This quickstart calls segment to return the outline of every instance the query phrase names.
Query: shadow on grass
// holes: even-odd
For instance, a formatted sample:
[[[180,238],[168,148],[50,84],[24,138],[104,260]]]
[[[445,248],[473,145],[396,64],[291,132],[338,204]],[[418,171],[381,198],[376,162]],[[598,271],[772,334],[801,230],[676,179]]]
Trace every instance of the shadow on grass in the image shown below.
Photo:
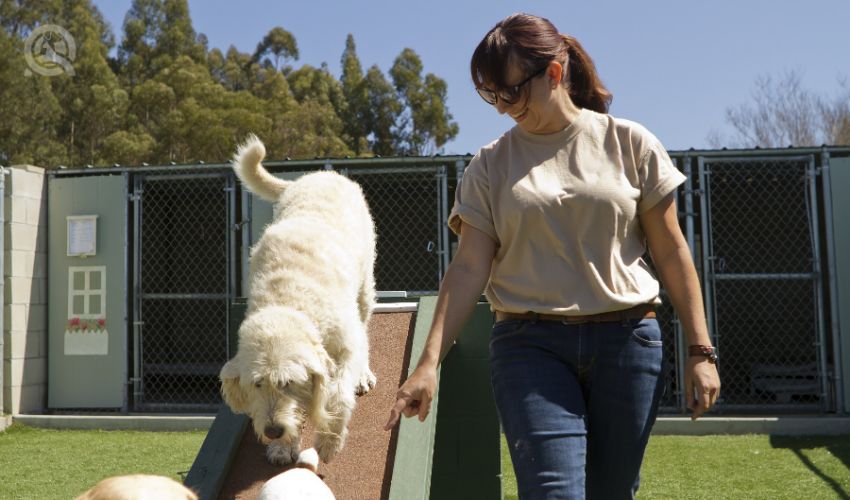
[[[773,448],[787,449],[793,452],[805,466],[832,488],[841,500],[850,500],[850,492],[844,489],[840,483],[819,469],[802,451],[809,449],[825,449],[842,462],[846,467],[850,469],[850,437],[844,436],[780,436],[770,435],[770,443]]]

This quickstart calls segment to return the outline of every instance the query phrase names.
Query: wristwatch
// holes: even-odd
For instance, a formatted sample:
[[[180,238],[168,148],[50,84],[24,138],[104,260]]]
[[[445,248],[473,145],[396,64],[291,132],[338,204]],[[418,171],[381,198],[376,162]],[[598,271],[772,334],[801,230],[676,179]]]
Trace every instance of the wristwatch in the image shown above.
[[[689,356],[702,356],[707,358],[709,362],[713,364],[717,362],[718,356],[717,351],[715,347],[704,345],[689,345]]]

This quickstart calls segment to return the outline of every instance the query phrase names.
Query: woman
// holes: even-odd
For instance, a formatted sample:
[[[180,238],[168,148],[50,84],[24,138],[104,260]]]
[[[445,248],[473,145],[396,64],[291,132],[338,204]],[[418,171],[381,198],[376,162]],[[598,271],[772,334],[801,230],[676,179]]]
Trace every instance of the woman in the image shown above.
[[[517,124],[497,140],[481,149],[465,170],[448,223],[460,237],[459,249],[444,277],[426,347],[415,370],[399,390],[386,428],[394,426],[400,415],[426,417],[436,388],[436,367],[454,341],[483,289],[496,315],[490,342],[492,388],[517,477],[520,498],[632,498],[638,487],[640,466],[663,388],[661,334],[653,308],[659,301],[659,283],[641,257],[648,250],[687,336],[691,354],[686,364],[685,390],[694,396],[689,405],[695,420],[715,403],[721,387],[705,322],[699,283],[687,244],[678,225],[674,191],[684,180],[657,139],[639,124],[606,115],[611,96],[599,80],[592,60],[574,38],[561,34],[547,19],[518,13],[501,21],[484,37],[471,58],[472,78],[480,95],[500,113],[508,113]]]

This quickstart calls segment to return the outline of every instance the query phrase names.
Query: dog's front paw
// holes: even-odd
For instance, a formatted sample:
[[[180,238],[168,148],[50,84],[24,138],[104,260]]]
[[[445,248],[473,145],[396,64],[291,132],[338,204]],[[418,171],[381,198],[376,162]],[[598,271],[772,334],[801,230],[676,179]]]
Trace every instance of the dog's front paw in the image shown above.
[[[370,390],[374,388],[377,382],[376,377],[368,367],[361,376],[355,389],[355,395],[360,396],[367,394]]]
[[[285,443],[277,441],[273,441],[266,447],[266,456],[269,463],[276,465],[285,466],[295,462],[298,458],[300,451],[298,441],[291,443]]]
[[[329,463],[339,452],[344,444],[345,436],[342,436],[328,432],[323,433],[317,433],[314,446],[322,462]]]

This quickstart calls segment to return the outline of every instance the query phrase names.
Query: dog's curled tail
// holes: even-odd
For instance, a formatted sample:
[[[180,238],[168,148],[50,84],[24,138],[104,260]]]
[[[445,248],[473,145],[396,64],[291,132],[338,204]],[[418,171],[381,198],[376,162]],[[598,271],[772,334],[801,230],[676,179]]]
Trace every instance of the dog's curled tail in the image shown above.
[[[261,164],[266,154],[265,146],[256,135],[250,134],[244,143],[238,147],[238,152],[233,156],[232,166],[236,174],[244,185],[253,193],[265,200],[275,202],[290,182],[278,178],[269,173]]]

